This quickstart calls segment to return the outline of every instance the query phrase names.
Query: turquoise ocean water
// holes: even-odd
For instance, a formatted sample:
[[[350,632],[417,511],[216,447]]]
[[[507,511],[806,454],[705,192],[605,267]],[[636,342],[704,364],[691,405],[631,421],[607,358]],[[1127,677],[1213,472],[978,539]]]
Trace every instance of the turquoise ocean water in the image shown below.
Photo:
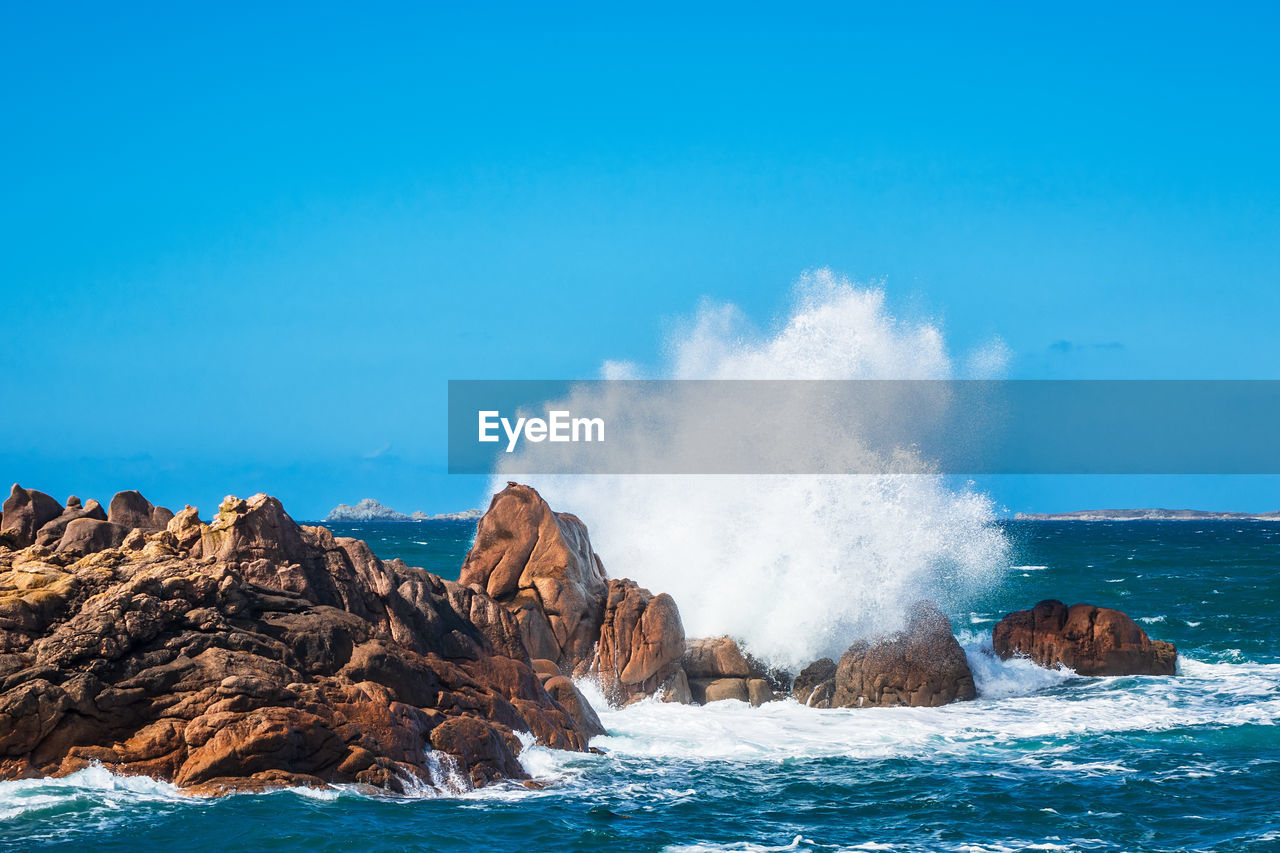
[[[600,714],[611,734],[592,742],[609,750],[606,756],[572,755],[531,747],[521,757],[530,771],[554,784],[540,792],[509,784],[469,793],[393,799],[342,791],[290,791],[207,800],[183,796],[166,784],[89,770],[65,779],[0,783],[0,848],[8,850],[181,851],[620,850],[790,850],[1010,851],[1014,850],[1267,851],[1280,849],[1280,524],[1219,522],[1049,523],[1007,522],[1016,557],[1002,581],[979,599],[950,604],[952,621],[968,653],[981,694],[978,701],[934,709],[811,710],[786,701],[752,709],[731,701],[701,708],[646,703]],[[1153,636],[1179,645],[1178,677],[1085,679],[1019,662],[997,662],[986,651],[991,626],[1002,614],[1047,597],[1118,607],[1141,621]],[[375,551],[454,578],[475,528],[466,522],[427,522],[411,524],[332,525],[336,533],[366,538]]]

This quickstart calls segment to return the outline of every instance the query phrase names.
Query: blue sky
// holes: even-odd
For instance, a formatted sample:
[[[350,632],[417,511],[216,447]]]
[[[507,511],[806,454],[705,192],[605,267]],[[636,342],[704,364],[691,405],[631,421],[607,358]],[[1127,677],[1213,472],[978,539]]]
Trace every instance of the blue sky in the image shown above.
[[[370,495],[400,508],[443,511],[479,503],[483,481],[443,475],[446,379],[594,377],[605,358],[653,362],[664,331],[705,297],[733,302],[763,320],[781,311],[800,271],[825,265],[860,280],[881,280],[900,313],[936,319],[958,353],[998,333],[1011,348],[1014,378],[1275,378],[1280,349],[1280,64],[1275,7],[1162,4],[861,7],[670,6],[522,8],[491,4],[470,15],[444,5],[109,5],[6,4],[0,14],[2,232],[0,329],[5,343],[0,474],[63,497],[138,487],[158,501],[212,508],[224,493],[273,492],[300,518]],[[1280,509],[1280,484],[1269,478],[1090,478],[986,483],[1011,510],[1150,503],[1245,509]]]

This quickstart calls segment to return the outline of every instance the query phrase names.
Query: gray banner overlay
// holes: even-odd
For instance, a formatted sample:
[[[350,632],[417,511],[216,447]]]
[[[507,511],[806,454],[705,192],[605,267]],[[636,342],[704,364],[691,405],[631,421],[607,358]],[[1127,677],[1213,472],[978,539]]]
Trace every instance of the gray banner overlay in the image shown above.
[[[449,382],[449,469],[451,473],[571,474],[856,474],[923,473],[973,475],[1000,474],[1280,474],[1280,381],[1191,380],[1183,381],[791,380],[455,380]]]

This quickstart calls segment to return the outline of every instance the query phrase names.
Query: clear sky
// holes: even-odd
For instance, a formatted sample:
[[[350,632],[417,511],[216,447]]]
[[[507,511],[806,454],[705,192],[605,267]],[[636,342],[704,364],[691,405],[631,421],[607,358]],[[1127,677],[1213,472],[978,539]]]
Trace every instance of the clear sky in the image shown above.
[[[679,5],[488,5],[464,15],[457,4],[4,4],[0,16],[1,333],[0,476],[65,497],[137,487],[159,502],[212,509],[222,494],[271,491],[301,518],[368,495],[404,510],[448,511],[479,503],[483,481],[443,475],[446,379],[596,377],[605,358],[652,362],[668,324],[710,296],[765,319],[785,307],[790,284],[805,269],[826,265],[859,280],[880,280],[901,312],[935,318],[957,351],[999,334],[1010,347],[1013,378],[1280,378],[1280,22],[1275,4],[841,5],[827,6]],[[988,484],[1009,509],[1066,509],[1121,504],[1280,509],[1275,479],[1082,478]]]

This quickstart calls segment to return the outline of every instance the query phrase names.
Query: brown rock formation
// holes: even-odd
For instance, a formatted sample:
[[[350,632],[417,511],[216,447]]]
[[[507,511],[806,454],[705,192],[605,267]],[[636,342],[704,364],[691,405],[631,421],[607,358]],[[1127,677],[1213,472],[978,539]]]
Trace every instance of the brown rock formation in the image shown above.
[[[164,529],[168,522],[173,516],[172,512],[163,507],[155,507],[137,491],[131,490],[117,493],[110,502],[107,515],[107,520],[127,530],[140,529],[147,533]]]
[[[0,547],[7,542],[10,547],[19,548],[30,546],[41,528],[61,515],[64,509],[54,498],[40,491],[25,489],[15,482],[12,487],[10,496],[5,500],[0,518]]]
[[[794,698],[801,704],[813,707],[829,708],[834,694],[837,665],[831,658],[823,658],[814,662],[804,669],[795,679],[792,690]]]
[[[656,595],[629,580],[607,579],[602,562],[592,549],[585,524],[574,515],[552,511],[535,489],[510,482],[494,499],[478,526],[475,544],[464,561],[459,583],[486,593],[513,613],[531,657],[547,661],[561,673],[572,677],[597,676],[609,700],[620,705],[656,693],[671,701],[689,701],[688,685],[680,664],[686,642],[677,606],[668,594]]]
[[[592,551],[584,523],[572,514],[554,512],[533,488],[513,483],[495,496],[478,526],[475,544],[464,561],[458,583],[476,587],[515,612],[526,646],[533,657],[549,659],[572,671],[580,662],[591,660],[603,620],[607,592],[605,572],[598,556]]]
[[[674,600],[667,594],[654,595],[631,580],[611,579],[608,583],[608,596],[595,657],[587,671],[598,677],[603,691],[612,703],[622,705],[654,694],[672,682],[680,670],[685,648],[685,638],[682,623]]]
[[[92,499],[82,506],[78,498],[73,497],[69,499],[66,507],[58,517],[46,523],[40,528],[35,537],[34,544],[49,547],[56,547],[62,539],[68,525],[73,521],[80,519],[92,519],[106,522],[107,516],[98,501]]]
[[[1142,628],[1120,611],[1084,604],[1066,605],[1056,600],[1045,600],[1028,609],[1009,614],[993,627],[993,650],[1004,659],[1023,654],[1043,666],[1065,665],[1083,676],[1106,676],[1134,674],[1173,675],[1176,667],[1176,650],[1172,643],[1151,640]]]
[[[774,688],[784,689],[785,685],[770,683],[772,673],[743,653],[737,643],[729,637],[701,638],[688,641],[682,667],[687,675],[692,702],[705,703],[727,698],[739,699],[754,706],[776,699]]]
[[[517,761],[519,729],[554,748],[582,750],[587,736],[567,709],[549,695],[532,669],[514,616],[487,596],[399,562],[381,562],[361,541],[334,537],[325,528],[297,526],[275,499],[260,494],[247,500],[227,498],[213,524],[203,524],[189,506],[156,532],[131,531],[119,547],[98,548],[103,530],[115,541],[124,525],[89,517],[69,521],[57,552],[35,545],[17,550],[0,547],[0,779],[69,774],[95,760],[118,772],[153,775],[197,791],[217,792],[283,785],[357,782],[397,791],[455,776],[477,784],[524,775]],[[22,537],[49,509],[35,513],[30,492],[15,490],[13,521]],[[117,518],[154,524],[159,515],[128,498]]]
[[[963,650],[953,635],[949,620],[932,602],[920,602],[909,612],[906,630],[874,642],[860,641],[851,646],[837,663],[832,685],[830,707],[881,707],[898,706],[933,707],[976,698],[976,687]],[[823,705],[810,694],[808,703],[815,706]],[[812,689],[821,693],[822,682]]]

